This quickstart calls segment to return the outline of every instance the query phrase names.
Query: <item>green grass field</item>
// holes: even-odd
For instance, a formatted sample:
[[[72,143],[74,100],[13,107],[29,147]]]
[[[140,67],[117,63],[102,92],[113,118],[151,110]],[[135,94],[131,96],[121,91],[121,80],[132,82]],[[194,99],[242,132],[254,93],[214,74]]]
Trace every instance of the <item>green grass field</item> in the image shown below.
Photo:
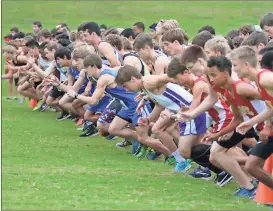
[[[56,122],[57,113],[47,112],[43,113],[33,112],[26,105],[19,105],[15,102],[6,101],[7,92],[5,80],[2,84],[2,174],[2,209],[14,210],[19,209],[36,209],[50,210],[67,209],[72,210],[101,209],[155,209],[159,210],[190,209],[267,209],[246,199],[233,198],[233,194],[238,186],[233,182],[224,188],[216,187],[213,182],[209,182],[171,173],[173,168],[158,161],[139,160],[135,157],[127,153],[129,150],[115,148],[116,141],[108,141],[100,137],[86,138],[78,138],[79,133],[72,122],[68,120]],[[131,27],[134,22],[143,21],[147,26],[163,18],[177,19],[192,38],[200,26],[207,24],[213,25],[218,33],[225,34],[231,29],[236,28],[245,23],[258,24],[262,15],[268,12],[273,4],[269,2],[177,2],[131,2],[55,1],[44,2],[36,1],[2,1],[2,31],[5,36],[11,27],[18,26],[23,32],[30,32],[33,20],[40,20],[46,28],[52,29],[57,23],[64,22],[68,23],[71,29],[75,29],[78,24],[84,21],[92,21],[120,27]]]

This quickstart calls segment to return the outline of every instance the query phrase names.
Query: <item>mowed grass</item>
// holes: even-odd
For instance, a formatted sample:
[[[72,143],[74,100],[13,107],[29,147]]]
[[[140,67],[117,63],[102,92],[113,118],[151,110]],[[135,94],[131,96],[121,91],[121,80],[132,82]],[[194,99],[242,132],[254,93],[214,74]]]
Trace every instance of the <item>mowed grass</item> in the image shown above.
[[[58,123],[55,119],[59,114],[50,112],[40,113],[31,111],[27,105],[18,105],[15,101],[10,102],[6,101],[7,84],[4,80],[2,84],[2,188],[2,209],[44,209],[48,210],[67,209],[81,210],[92,209],[161,209],[254,209],[267,209],[246,199],[239,199],[232,196],[238,186],[233,182],[224,188],[216,187],[213,182],[209,182],[171,173],[173,168],[158,161],[139,160],[134,156],[127,153],[129,150],[115,148],[116,141],[108,141],[101,137],[78,138],[79,133],[72,122],[67,120]],[[85,21],[92,21],[120,27],[130,27],[134,22],[143,21],[146,26],[163,18],[177,19],[192,38],[200,26],[207,24],[213,25],[218,33],[224,34],[231,29],[236,28],[245,23],[258,24],[261,16],[268,12],[272,5],[268,2],[154,2],[130,2],[56,1],[43,2],[37,1],[3,1],[2,27],[3,34],[7,34],[12,26],[18,26],[23,32],[30,32],[33,20],[40,20],[46,28],[52,29],[57,23],[64,22],[68,23],[71,29],[75,29],[78,24]]]

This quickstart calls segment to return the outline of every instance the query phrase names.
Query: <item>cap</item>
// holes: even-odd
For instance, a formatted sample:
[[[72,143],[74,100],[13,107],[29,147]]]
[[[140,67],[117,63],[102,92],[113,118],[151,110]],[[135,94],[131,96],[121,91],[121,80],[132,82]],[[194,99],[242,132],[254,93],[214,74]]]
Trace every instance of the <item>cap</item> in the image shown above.
[[[155,31],[156,29],[157,23],[154,23],[150,26],[149,27],[150,29]]]

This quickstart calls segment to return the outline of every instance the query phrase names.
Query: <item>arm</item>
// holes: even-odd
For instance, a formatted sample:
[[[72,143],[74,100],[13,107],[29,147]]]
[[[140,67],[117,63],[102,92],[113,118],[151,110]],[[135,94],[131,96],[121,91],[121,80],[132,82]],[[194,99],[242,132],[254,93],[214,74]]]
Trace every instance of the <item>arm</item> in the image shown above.
[[[110,44],[106,42],[103,42],[99,44],[98,49],[99,53],[103,56],[107,58],[106,59],[110,62],[111,66],[112,67],[116,67],[121,65],[119,61],[114,52],[113,48]]]
[[[148,75],[143,77],[143,81],[145,82],[145,86],[146,88],[151,90],[159,88],[165,85],[169,82],[173,82],[173,79],[168,77],[167,74],[162,74],[164,75]]]
[[[261,98],[259,91],[254,87],[250,84],[245,83],[241,83],[237,85],[236,90],[236,91],[238,94],[240,96],[251,99],[255,99],[260,100]]]
[[[101,76],[103,77],[100,77],[97,83],[97,86],[92,96],[93,97],[82,96],[84,95],[78,95],[77,99],[81,100],[81,101],[86,103],[89,104],[94,105],[98,103],[100,99],[104,96],[105,89],[107,86],[109,82],[109,79],[108,81],[107,76],[105,77]]]
[[[83,84],[85,80],[85,71],[84,69],[80,71],[80,74],[78,80],[74,83],[73,88],[74,91],[77,92],[79,91]]]
[[[158,61],[157,59],[154,66],[155,74],[157,75],[161,75],[165,73],[165,70],[168,65],[170,61],[167,58],[163,57],[162,58],[158,58]]]
[[[204,91],[208,89],[208,85],[204,82],[199,82],[195,85],[194,86],[192,90],[193,99],[190,107],[190,111],[195,109],[200,105],[201,101],[202,94],[204,94],[208,92]]]
[[[68,71],[67,78],[68,82],[68,86],[73,86],[74,82],[75,81],[73,76],[70,71],[69,69]]]

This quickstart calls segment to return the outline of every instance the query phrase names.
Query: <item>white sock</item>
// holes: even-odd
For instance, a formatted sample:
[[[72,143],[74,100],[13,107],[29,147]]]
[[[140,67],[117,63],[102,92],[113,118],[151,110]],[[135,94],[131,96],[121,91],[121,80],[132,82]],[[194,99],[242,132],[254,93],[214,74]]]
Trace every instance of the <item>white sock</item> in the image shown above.
[[[186,162],[186,160],[180,155],[179,150],[178,148],[175,152],[171,153],[172,157],[173,155],[176,160],[176,162],[179,162],[177,163],[182,162]]]

